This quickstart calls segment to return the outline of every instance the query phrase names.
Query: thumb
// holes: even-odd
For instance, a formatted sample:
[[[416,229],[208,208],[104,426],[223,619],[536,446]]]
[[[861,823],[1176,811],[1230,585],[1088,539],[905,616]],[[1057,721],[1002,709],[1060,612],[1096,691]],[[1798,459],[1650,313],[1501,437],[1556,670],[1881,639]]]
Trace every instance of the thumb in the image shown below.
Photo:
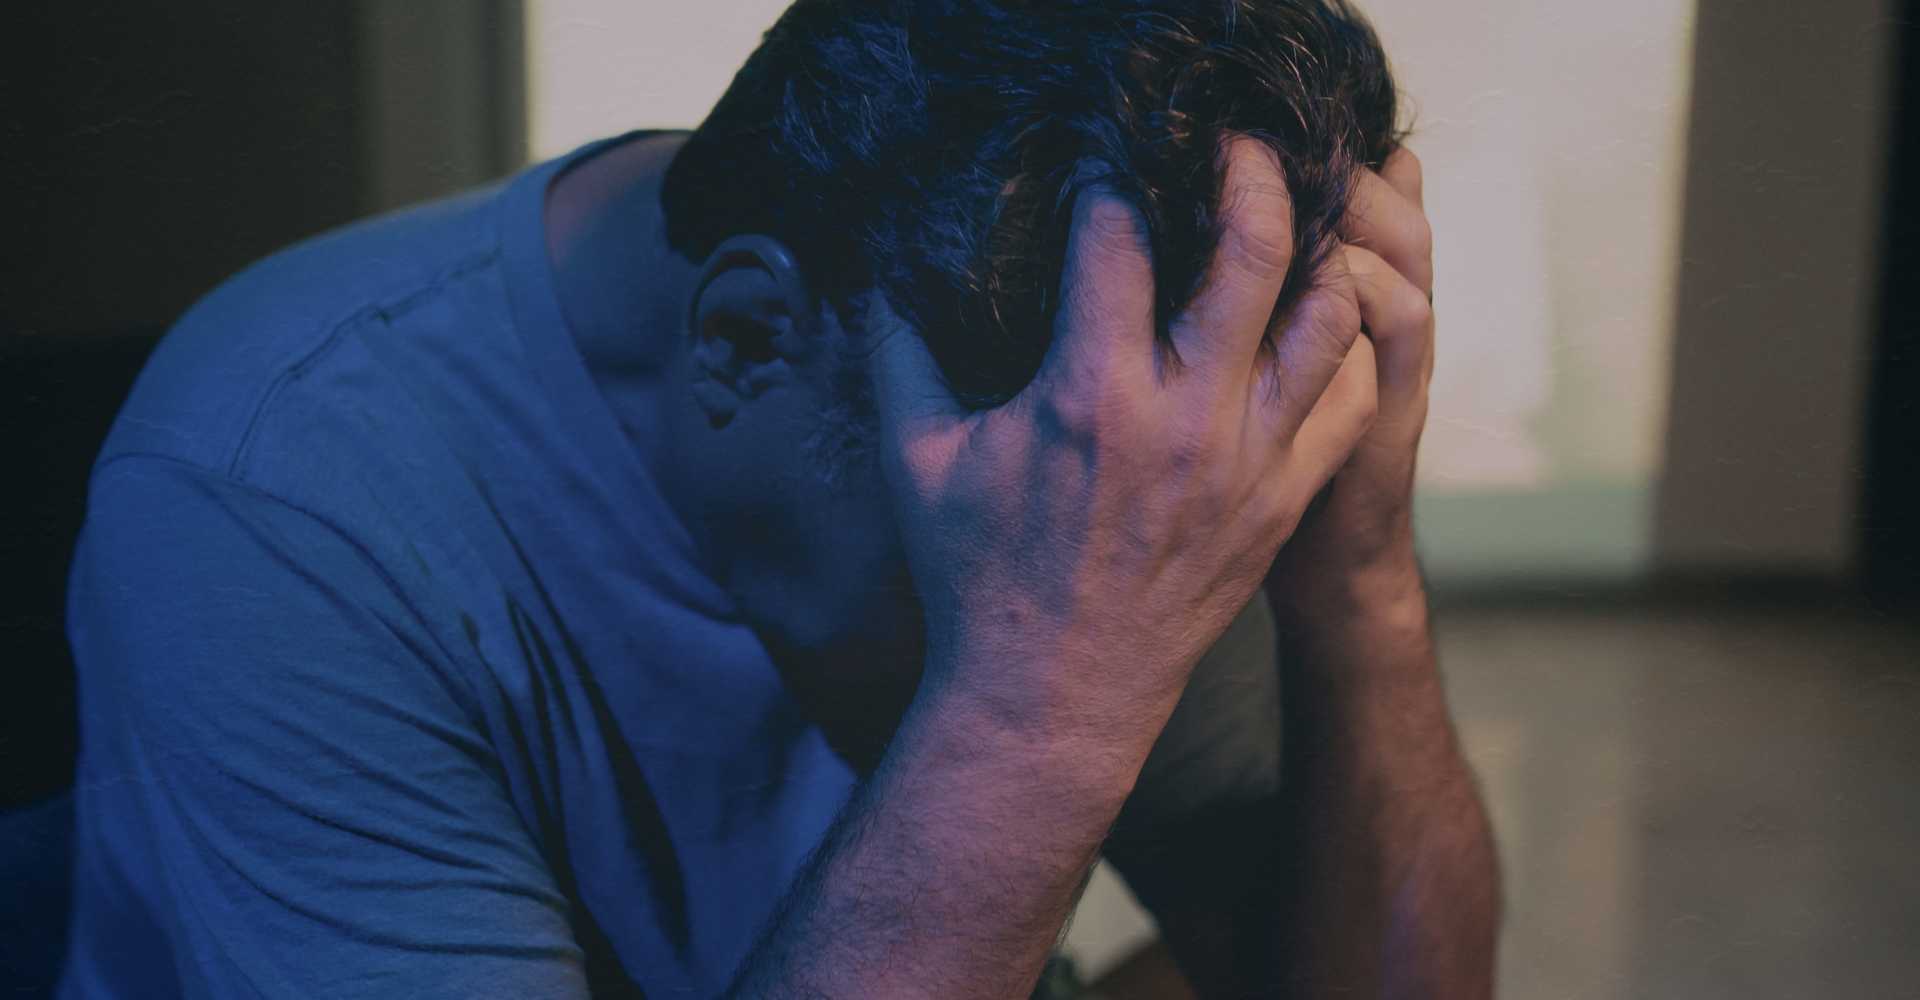
[[[882,446],[882,467],[898,498],[908,498],[906,515],[932,501],[931,492],[950,474],[964,435],[966,411],[952,392],[920,334],[890,309],[882,295],[873,293],[865,329],[874,340],[872,372]]]
[[[951,390],[920,334],[890,309],[884,297],[876,292],[871,296],[866,325],[867,334],[874,339],[874,382],[882,424],[889,435],[959,418],[966,412]]]

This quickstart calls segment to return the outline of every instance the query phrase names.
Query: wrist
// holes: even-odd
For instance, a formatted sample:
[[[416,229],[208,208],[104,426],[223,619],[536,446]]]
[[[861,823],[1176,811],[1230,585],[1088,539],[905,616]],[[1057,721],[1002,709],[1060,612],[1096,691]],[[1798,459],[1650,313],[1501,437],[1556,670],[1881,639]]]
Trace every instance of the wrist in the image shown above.
[[[1374,630],[1424,630],[1427,623],[1427,592],[1419,565],[1410,542],[1365,563],[1296,567],[1290,579],[1271,581],[1266,590],[1280,626],[1292,632],[1361,626]]]
[[[1317,705],[1308,715],[1346,719],[1343,737],[1358,737],[1362,719],[1377,719],[1387,706],[1398,703],[1408,690],[1422,690],[1436,681],[1429,611],[1423,582],[1410,549],[1401,559],[1337,573],[1316,573],[1311,590],[1295,587],[1287,598],[1269,592],[1283,646],[1281,659],[1298,706]]]
[[[942,642],[930,641],[916,703],[950,715],[1002,745],[1037,754],[1070,754],[1098,761],[1143,762],[1184,690],[1186,674],[1136,648],[1127,672],[1115,673],[1113,656],[1124,646],[1110,635],[1089,634],[1087,630],[1048,627],[973,631]]]
[[[987,776],[1009,795],[1035,794],[1062,806],[1115,814],[1132,790],[1158,729],[1141,739],[1128,738],[1127,728],[1115,719],[1102,726],[1086,704],[1060,703],[1035,693],[984,690],[931,668],[902,723],[899,749],[922,758],[922,765],[953,774],[969,773]]]

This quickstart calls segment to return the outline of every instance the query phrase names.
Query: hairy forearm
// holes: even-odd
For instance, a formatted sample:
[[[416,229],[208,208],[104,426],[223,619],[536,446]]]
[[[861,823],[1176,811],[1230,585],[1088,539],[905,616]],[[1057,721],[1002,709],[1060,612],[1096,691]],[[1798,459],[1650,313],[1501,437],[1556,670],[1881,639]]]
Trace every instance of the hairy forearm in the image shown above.
[[[1288,856],[1280,881],[1286,888],[1279,925],[1280,978],[1290,995],[1317,996],[1333,993],[1392,997],[1490,997],[1499,907],[1497,865],[1487,816],[1454,734],[1437,668],[1424,592],[1412,567],[1374,584],[1330,589],[1310,607],[1275,607],[1281,624],[1287,717]]]
[[[1138,772],[1145,747],[1084,746],[1036,729],[1015,729],[957,696],[924,693],[909,712],[876,772],[856,793],[736,978],[732,995],[743,997],[886,997],[1023,998],[1028,996],[1072,906],[1073,899]]]

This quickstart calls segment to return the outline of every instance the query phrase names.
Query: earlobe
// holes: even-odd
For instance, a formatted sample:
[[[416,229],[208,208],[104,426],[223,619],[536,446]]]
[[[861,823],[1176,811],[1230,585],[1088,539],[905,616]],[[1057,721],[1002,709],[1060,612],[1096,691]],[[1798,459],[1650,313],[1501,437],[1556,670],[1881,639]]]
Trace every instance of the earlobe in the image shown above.
[[[795,365],[813,349],[813,303],[791,254],[778,242],[762,235],[730,237],[707,259],[688,306],[694,368],[693,394],[715,428],[727,425],[743,404],[788,380]]]
[[[691,387],[691,391],[697,404],[707,416],[710,427],[716,430],[723,428],[731,422],[738,410],[740,398],[737,393],[703,374],[697,377]]]

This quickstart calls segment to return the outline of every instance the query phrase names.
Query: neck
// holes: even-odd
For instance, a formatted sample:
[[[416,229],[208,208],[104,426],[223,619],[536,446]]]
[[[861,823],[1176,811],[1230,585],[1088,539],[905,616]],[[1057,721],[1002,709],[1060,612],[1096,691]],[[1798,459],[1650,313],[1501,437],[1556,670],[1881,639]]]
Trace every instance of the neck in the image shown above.
[[[554,179],[547,192],[545,217],[549,252],[562,309],[575,342],[596,378],[609,374],[624,380],[664,372],[683,345],[683,309],[696,273],[696,265],[667,246],[664,217],[659,201],[660,184],[666,168],[685,137],[676,133],[661,133],[619,143],[577,163]]]
[[[545,204],[545,229],[561,311],[583,361],[675,517],[690,537],[698,567],[724,584],[724,560],[701,513],[708,506],[699,489],[697,450],[687,445],[699,432],[696,410],[687,393],[690,352],[684,312],[698,272],[697,265],[668,246],[659,195],[665,170],[686,136],[681,133],[660,133],[619,143],[569,167],[550,183]]]

